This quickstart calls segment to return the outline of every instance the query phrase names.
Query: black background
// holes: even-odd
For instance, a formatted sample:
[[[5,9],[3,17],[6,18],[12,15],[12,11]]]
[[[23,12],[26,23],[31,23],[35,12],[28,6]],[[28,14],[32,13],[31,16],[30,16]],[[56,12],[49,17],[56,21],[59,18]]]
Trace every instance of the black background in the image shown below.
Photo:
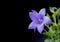
[[[43,35],[39,34],[37,30],[36,30],[35,34],[33,30],[28,30],[28,27],[31,22],[30,18],[29,17],[29,12],[33,9],[37,11],[37,13],[40,9],[44,8],[48,9],[46,10],[49,14],[49,6],[54,7],[59,7],[60,6],[59,2],[60,3],[58,0],[55,1],[51,0],[38,0],[40,1],[36,0],[37,1],[33,0],[19,0],[21,1],[16,2],[18,1],[13,2],[11,6],[10,5],[11,9],[10,7],[12,13],[9,15],[11,15],[10,18],[10,29],[9,27],[10,33],[9,34],[10,36],[8,38],[10,37],[11,39],[10,40],[22,42],[43,42],[42,38],[43,40],[45,37]],[[43,37],[44,37],[44,38],[43,39]]]

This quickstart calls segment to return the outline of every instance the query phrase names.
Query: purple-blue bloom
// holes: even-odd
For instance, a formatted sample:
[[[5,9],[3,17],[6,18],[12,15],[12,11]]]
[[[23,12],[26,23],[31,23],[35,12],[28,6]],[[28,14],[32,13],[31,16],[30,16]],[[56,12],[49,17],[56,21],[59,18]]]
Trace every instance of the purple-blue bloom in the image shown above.
[[[32,12],[29,12],[29,16],[32,21],[29,25],[28,29],[34,29],[35,32],[36,29],[37,27],[38,32],[41,33],[42,33],[42,32],[44,29],[44,24],[46,24],[52,21],[51,20],[49,17],[45,16],[46,12],[45,8],[44,8],[40,10],[38,14],[35,10],[32,10]]]

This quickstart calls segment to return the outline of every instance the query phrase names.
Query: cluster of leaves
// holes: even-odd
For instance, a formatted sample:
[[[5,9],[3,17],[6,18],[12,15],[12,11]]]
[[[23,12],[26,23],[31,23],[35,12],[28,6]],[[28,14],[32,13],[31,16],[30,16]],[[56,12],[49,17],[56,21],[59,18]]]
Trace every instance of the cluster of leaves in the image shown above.
[[[45,26],[50,30],[46,31],[45,29],[45,32],[43,34],[48,36],[48,38],[44,41],[47,42],[60,42],[60,18],[59,20],[60,15],[59,17],[60,12],[59,14],[60,8],[56,9],[58,8],[53,7],[49,7],[50,11],[53,13],[52,16],[49,16],[48,12],[47,15],[48,17],[52,17],[53,19],[53,21],[46,25]]]

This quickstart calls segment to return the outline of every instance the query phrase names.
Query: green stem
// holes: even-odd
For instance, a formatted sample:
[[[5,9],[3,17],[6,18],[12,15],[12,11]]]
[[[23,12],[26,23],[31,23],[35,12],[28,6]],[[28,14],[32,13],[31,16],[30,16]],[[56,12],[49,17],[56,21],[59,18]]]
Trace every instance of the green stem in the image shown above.
[[[59,22],[59,15],[57,15],[57,19]]]
[[[46,32],[47,32],[45,29],[43,30]]]
[[[52,15],[52,16],[54,20],[55,25],[57,28],[58,31],[57,22],[56,24],[56,19],[54,15]]]
[[[49,26],[45,25],[48,29],[49,29]]]
[[[54,15],[51,16],[53,17],[55,23],[56,25],[56,19]]]

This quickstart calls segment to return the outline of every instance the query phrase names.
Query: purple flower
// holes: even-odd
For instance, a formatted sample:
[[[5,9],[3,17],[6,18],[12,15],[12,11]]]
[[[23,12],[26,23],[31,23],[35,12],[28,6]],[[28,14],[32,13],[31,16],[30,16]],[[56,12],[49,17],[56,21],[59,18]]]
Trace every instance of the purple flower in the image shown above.
[[[34,31],[35,31],[37,27],[38,32],[41,33],[42,33],[42,32],[44,29],[44,24],[46,24],[52,21],[51,20],[49,17],[45,16],[46,12],[45,8],[44,8],[40,10],[38,14],[35,10],[32,10],[32,12],[29,12],[30,19],[33,21],[29,24],[28,30],[29,29],[34,29]]]

